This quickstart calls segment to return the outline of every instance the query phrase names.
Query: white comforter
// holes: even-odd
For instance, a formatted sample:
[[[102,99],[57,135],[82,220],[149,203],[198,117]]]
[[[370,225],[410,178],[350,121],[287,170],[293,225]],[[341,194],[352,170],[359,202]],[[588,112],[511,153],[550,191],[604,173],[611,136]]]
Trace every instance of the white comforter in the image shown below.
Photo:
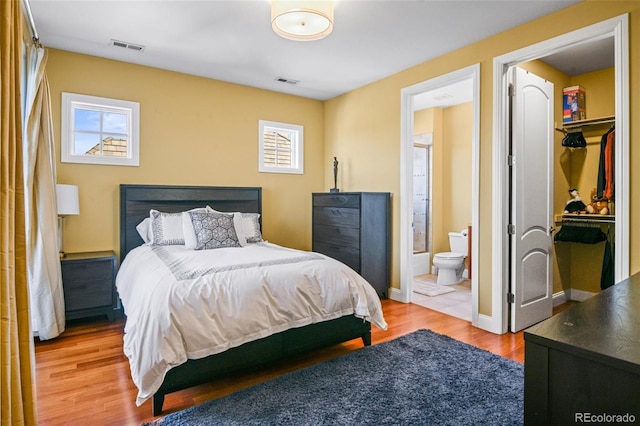
[[[290,249],[264,242],[243,247],[196,251],[180,246],[153,247],[145,245],[136,248],[127,255],[118,272],[116,286],[127,316],[124,339],[124,352],[129,359],[132,378],[139,390],[136,402],[138,406],[151,397],[160,386],[168,370],[185,362],[188,358],[197,359],[264,337],[289,329],[353,314],[383,329],[387,327],[376,291],[364,279],[344,264],[320,254]]]

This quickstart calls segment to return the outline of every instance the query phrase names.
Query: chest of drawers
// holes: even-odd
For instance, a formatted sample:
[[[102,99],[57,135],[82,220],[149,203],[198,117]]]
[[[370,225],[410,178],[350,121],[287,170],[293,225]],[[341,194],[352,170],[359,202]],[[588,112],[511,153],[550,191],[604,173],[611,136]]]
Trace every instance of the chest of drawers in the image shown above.
[[[390,193],[368,192],[347,192],[343,193],[313,193],[313,223],[312,250],[329,256],[344,263],[357,272],[372,285],[380,296],[386,298],[390,284]]]

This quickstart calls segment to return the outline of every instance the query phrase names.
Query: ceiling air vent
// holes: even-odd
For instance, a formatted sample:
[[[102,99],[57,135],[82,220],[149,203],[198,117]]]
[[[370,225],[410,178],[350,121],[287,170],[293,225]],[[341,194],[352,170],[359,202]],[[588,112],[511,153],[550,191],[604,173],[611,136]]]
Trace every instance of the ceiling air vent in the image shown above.
[[[111,43],[113,46],[127,49],[135,51],[141,52],[144,50],[145,46],[141,45],[137,45],[135,44],[117,40],[111,39]]]
[[[279,77],[275,79],[275,80],[282,83],[286,83],[292,85],[296,85],[301,81],[297,80],[289,79],[281,77]]]

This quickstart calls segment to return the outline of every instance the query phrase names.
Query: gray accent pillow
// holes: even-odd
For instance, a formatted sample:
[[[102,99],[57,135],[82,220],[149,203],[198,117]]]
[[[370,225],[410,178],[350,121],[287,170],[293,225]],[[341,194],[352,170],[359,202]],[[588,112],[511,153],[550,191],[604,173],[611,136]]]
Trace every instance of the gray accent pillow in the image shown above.
[[[234,227],[233,214],[219,213],[221,212],[206,211],[208,212],[188,212],[190,216],[194,231],[196,240],[195,250],[212,249],[230,247],[240,247],[239,240]]]

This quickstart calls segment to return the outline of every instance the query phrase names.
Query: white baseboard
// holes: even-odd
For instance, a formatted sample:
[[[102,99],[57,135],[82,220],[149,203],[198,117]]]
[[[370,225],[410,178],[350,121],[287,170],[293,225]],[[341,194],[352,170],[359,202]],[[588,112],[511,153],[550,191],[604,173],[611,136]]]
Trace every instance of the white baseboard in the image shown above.
[[[403,292],[397,288],[391,287],[389,293],[389,298],[396,301],[404,303],[409,303],[410,301],[411,300],[406,300],[403,296]]]
[[[489,332],[496,334],[503,334],[499,324],[497,322],[492,316],[488,316],[483,314],[478,314],[477,324],[475,324],[476,327]]]
[[[557,293],[553,294],[552,299],[552,303],[553,307],[555,307],[564,303],[568,301],[569,299],[567,292],[563,290]]]
[[[574,289],[570,289],[570,300],[581,302],[590,298],[597,294],[597,293]]]
[[[575,289],[567,289],[554,294],[553,297],[553,306],[555,307],[568,301],[576,301],[581,302],[590,298],[597,294],[596,293]]]

